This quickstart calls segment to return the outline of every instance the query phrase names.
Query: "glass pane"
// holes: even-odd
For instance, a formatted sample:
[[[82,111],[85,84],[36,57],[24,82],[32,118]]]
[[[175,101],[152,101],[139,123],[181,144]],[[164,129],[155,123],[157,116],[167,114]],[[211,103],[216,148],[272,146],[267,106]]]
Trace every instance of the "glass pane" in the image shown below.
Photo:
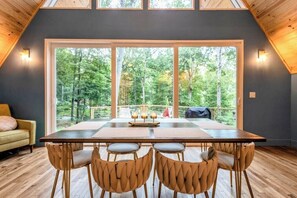
[[[194,5],[193,0],[150,0],[149,3],[149,8],[155,8],[172,9],[176,8],[179,9],[185,9],[194,8]]]
[[[247,9],[243,2],[240,0],[220,0],[222,1],[214,0],[200,0],[200,9],[213,9],[217,10],[232,9]]]
[[[70,8],[70,9],[75,8],[91,8],[91,0],[81,0],[77,1],[73,0],[46,0],[42,6],[41,8],[61,8],[65,9]]]
[[[157,113],[158,117],[172,117],[173,86],[173,48],[117,48],[117,105],[117,117],[131,118],[131,113],[136,112],[139,114],[143,112],[150,113],[154,112]]]
[[[56,117],[56,123],[57,129],[61,129],[85,120],[89,120],[95,118],[111,118],[111,50],[107,48],[56,48]]]
[[[124,8],[122,9],[129,8],[136,8],[141,9],[142,7],[142,0],[98,0],[98,8],[117,8],[119,9]]]
[[[237,55],[235,47],[179,47],[179,113],[180,117],[185,117],[185,112],[188,107],[209,107],[212,113],[212,119],[216,120],[222,123],[235,126],[236,124],[236,83]]]

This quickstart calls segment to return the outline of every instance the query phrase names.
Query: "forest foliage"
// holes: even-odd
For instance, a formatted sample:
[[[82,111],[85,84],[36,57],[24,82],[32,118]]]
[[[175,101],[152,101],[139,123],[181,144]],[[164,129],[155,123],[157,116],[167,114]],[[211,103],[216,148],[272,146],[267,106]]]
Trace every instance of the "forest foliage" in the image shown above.
[[[149,3],[149,7],[152,8],[192,8],[193,4],[193,0],[166,0],[168,1],[160,0],[150,0]],[[141,8],[143,3],[143,0],[98,0],[101,8]]]
[[[56,48],[56,71],[57,127],[62,128],[91,118],[91,109],[95,107],[94,118],[110,118],[111,114],[111,48]],[[202,106],[211,108],[213,114],[212,118],[226,124],[232,125],[236,125],[236,48],[232,47],[179,47],[179,116],[183,117],[187,108],[193,106]],[[122,109],[128,109],[130,113],[136,111],[141,112],[144,106],[148,112],[155,111],[160,117],[166,108],[172,108],[173,102],[173,48],[129,48],[117,48],[117,59],[116,57],[117,69],[116,75],[117,81],[117,106],[119,117]]]

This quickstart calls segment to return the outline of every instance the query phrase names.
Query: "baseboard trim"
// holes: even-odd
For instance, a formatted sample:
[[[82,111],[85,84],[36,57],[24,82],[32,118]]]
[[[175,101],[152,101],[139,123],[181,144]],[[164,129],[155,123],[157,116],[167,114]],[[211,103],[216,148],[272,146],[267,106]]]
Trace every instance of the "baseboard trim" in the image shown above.
[[[291,147],[296,148],[297,150],[297,140],[291,140]]]
[[[291,144],[291,140],[289,139],[267,139],[267,141],[265,142],[259,142],[255,144],[258,146],[290,146]]]

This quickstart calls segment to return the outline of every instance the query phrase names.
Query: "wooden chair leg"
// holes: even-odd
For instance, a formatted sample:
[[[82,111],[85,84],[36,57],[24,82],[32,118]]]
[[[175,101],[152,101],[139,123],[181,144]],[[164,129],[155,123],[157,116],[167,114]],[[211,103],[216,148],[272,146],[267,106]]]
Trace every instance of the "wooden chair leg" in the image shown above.
[[[133,192],[133,198],[137,198],[137,195],[135,190],[131,191]]]
[[[181,153],[182,157],[182,161],[184,161],[184,152]]]
[[[148,198],[148,194],[147,187],[146,183],[144,184],[145,198]]]
[[[180,158],[179,152],[178,154],[177,152],[178,160],[181,161]]]
[[[253,192],[250,184],[246,170],[242,171],[244,172],[245,177],[248,187],[251,197],[254,198]]]
[[[100,197],[100,198],[104,198],[105,192],[105,190],[102,190]]]
[[[156,163],[155,163],[153,171],[154,171],[153,178],[153,186],[154,186],[156,174]]]
[[[212,198],[216,197],[215,196],[216,186],[218,174],[219,169],[217,169],[217,170],[214,183],[212,193]]]
[[[231,189],[233,187],[232,180],[232,170],[230,170],[230,181]]]
[[[107,157],[107,161],[109,161],[110,157],[110,153],[108,153]]]
[[[61,189],[63,189],[65,177],[65,172],[63,172],[63,176],[62,180]]]
[[[204,193],[206,198],[209,198],[208,192],[206,190]]]
[[[114,158],[114,162],[115,160],[116,162],[117,154],[115,154]]]
[[[59,175],[60,170],[56,170],[56,176],[55,177],[53,186],[51,194],[51,198],[53,198],[55,193],[57,183]]]
[[[88,176],[89,186],[90,193],[90,197],[93,198],[92,182],[91,181],[90,167],[91,166],[87,165]]]
[[[109,198],[112,198],[112,192],[109,192]]]
[[[163,183],[159,182],[159,187],[158,194],[158,198],[162,197],[161,196],[161,192],[162,184]]]
[[[71,170],[72,169],[68,170],[69,178],[68,183],[68,187],[66,186],[65,184],[67,190],[67,187],[68,189],[68,191],[67,191],[69,196],[70,194],[71,180]],[[65,180],[67,179],[66,177]],[[66,172],[65,170],[64,172]],[[66,185],[66,182],[65,183]],[[67,197],[67,196],[66,195],[66,197]]]
[[[196,194],[194,194],[194,198],[196,198]]]
[[[173,198],[177,198],[177,191],[174,191],[174,193]]]
[[[134,153],[135,159],[139,159],[138,158],[137,152]]]

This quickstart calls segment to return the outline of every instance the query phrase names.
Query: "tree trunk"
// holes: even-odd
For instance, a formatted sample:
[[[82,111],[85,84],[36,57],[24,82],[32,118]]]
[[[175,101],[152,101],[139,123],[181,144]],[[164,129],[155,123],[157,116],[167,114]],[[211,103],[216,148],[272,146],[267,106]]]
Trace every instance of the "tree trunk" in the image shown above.
[[[122,71],[123,67],[123,62],[125,53],[125,49],[123,48],[117,48],[116,66],[117,69],[116,74],[117,74],[116,79],[116,89],[117,101],[119,101],[119,91],[121,76]]]
[[[75,67],[74,65],[75,68],[73,70],[73,78],[72,91],[71,98],[72,96],[71,101],[71,121],[75,120],[74,119],[74,111],[75,99],[75,95],[76,81],[76,77],[77,67],[76,69],[77,62],[76,58],[78,55],[77,48],[75,51],[75,57],[74,61],[75,65],[74,63]]]
[[[76,103],[77,101],[76,117],[76,123],[78,123],[80,116],[80,97],[81,89],[80,85],[81,77],[81,67],[82,57],[82,53],[81,49],[77,49],[79,50],[79,60],[77,64],[78,64],[77,73],[78,71],[78,76],[77,91],[77,98]]]
[[[145,96],[146,98],[145,88],[146,74],[146,69],[147,65],[146,67],[147,61],[148,60],[145,60],[144,67],[144,73],[143,77],[141,81],[142,89],[142,103],[144,106],[146,102],[145,98],[146,100]]]
[[[83,107],[81,113],[80,120],[84,120],[85,110],[86,104],[86,100],[84,97],[83,102]]]
[[[74,117],[74,107],[75,103],[74,105],[75,102],[75,98],[74,100],[75,94],[75,84],[74,86],[75,79],[75,75],[74,73],[73,80],[72,92],[71,105],[71,121],[73,121]]]
[[[188,73],[188,98],[190,102],[192,102],[193,88],[193,76],[195,72],[195,69],[196,65],[194,64],[194,60],[190,60],[189,64]]]
[[[217,110],[218,108],[217,115],[221,116],[219,115],[221,115],[221,83],[222,67],[222,47],[219,47],[217,53],[217,58],[218,56],[217,61]]]

